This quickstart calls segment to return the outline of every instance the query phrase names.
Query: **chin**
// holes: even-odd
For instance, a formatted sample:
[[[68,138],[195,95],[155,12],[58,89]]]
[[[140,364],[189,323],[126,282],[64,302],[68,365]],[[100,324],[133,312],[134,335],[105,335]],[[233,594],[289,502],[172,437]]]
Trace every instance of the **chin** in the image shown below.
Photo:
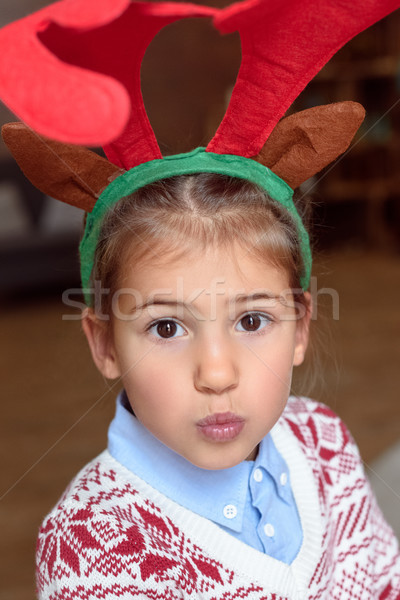
[[[217,450],[214,455],[210,457],[197,460],[191,460],[187,458],[191,463],[200,468],[207,470],[218,470],[227,469],[235,466],[247,458],[240,456],[238,457],[231,454],[224,457],[220,455],[219,457]]]

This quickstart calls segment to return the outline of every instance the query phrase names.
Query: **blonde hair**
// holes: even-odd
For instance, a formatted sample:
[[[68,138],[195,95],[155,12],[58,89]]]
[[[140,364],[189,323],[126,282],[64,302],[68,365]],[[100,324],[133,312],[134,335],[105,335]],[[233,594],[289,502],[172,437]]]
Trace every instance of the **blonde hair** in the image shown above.
[[[303,265],[296,225],[292,217],[280,204],[268,197],[265,191],[249,181],[224,175],[204,173],[200,174],[176,176],[148,185],[122,199],[111,208],[104,219],[97,246],[91,284],[101,281],[101,287],[109,292],[102,296],[100,307],[103,314],[110,314],[112,296],[120,285],[122,266],[128,260],[132,263],[158,262],[160,256],[179,258],[194,248],[201,250],[212,245],[229,248],[235,240],[246,248],[252,256],[286,271],[290,287],[301,295],[300,277],[303,269]]]

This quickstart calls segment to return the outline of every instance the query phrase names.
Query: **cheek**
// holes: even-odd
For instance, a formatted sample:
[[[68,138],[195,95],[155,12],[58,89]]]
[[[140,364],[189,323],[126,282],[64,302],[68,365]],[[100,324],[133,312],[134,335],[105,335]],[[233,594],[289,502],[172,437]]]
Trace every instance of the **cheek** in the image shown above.
[[[272,381],[275,381],[277,388],[283,387],[288,394],[289,392],[292,375],[293,367],[293,352],[285,350],[281,353],[277,352],[276,355],[270,363],[270,374]]]
[[[181,432],[180,439],[184,440],[184,433],[187,422],[188,405],[181,399],[189,397],[186,388],[181,384],[176,372],[171,374],[171,369],[161,369],[145,363],[139,367],[123,381],[131,406],[137,418],[154,436],[167,445],[176,449],[171,443],[171,439],[176,441],[176,432]]]
[[[285,407],[291,390],[292,370],[292,359],[293,353],[290,351],[277,349],[275,353],[266,353],[264,356],[260,355],[261,360],[255,357],[251,369],[248,367],[245,384],[246,394],[252,401],[252,408],[259,422],[259,426],[263,432],[269,430],[279,418]]]
[[[166,411],[170,410],[171,404],[174,403],[183,389],[182,381],[180,377],[180,369],[177,364],[172,370],[170,364],[165,362],[160,358],[155,357],[151,351],[148,356],[143,357],[133,364],[132,368],[122,377],[122,381],[130,399],[134,410],[150,412],[160,414]]]
[[[246,369],[253,373],[254,378],[265,385],[272,386],[277,389],[281,387],[288,389],[291,379],[293,367],[294,353],[295,346],[294,337],[289,329],[287,336],[278,336],[269,340],[267,344],[262,344],[258,347],[252,346],[252,360],[248,361]]]

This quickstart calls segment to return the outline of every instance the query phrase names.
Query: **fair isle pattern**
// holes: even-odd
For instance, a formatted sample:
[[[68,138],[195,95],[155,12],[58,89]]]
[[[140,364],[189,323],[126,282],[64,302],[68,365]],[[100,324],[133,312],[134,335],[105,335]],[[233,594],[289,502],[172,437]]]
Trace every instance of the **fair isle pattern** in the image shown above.
[[[346,427],[333,411],[324,405],[302,398],[292,398],[291,403],[292,415],[286,413],[286,422],[300,442],[311,467],[318,486],[320,505],[322,516],[327,525],[322,555],[310,583],[308,600],[323,598],[333,600],[400,600],[400,558],[396,539],[383,517],[365,477],[358,449]]]
[[[220,562],[211,559],[166,517],[149,499],[139,496],[128,482],[119,488],[114,470],[104,469],[101,461],[95,461],[84,470],[75,486],[66,492],[60,502],[55,519],[50,515],[41,528],[37,550],[38,563],[37,582],[40,597],[53,600],[73,600],[146,598],[172,600],[184,598],[203,598],[231,600],[238,598],[272,600],[286,600],[274,594],[261,594],[263,588],[253,583],[242,585],[239,577]],[[230,588],[235,590],[233,595]]]
[[[400,558],[395,538],[382,516],[364,476],[357,448],[340,419],[327,407],[304,398],[290,398],[280,424],[278,441],[295,440],[298,452],[303,452],[313,476],[318,492],[319,504],[313,508],[323,516],[322,547],[311,548],[307,557],[316,556],[305,591],[296,580],[296,571],[304,571],[300,554],[292,566],[287,566],[243,544],[213,524],[172,502],[132,474],[105,452],[83,469],[69,486],[58,504],[45,520],[40,530],[37,549],[37,587],[40,600],[115,600],[119,599],[184,600],[301,600],[400,600]],[[302,473],[291,472],[292,481],[301,480]],[[279,448],[291,468],[290,456]]]

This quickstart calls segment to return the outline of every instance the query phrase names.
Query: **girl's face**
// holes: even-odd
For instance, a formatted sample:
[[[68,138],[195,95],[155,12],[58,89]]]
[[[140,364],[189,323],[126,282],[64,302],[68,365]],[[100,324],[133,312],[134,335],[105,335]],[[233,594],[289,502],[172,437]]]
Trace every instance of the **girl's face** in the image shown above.
[[[286,273],[261,263],[240,247],[233,247],[231,251],[215,250],[199,254],[193,253],[176,262],[162,261],[156,266],[137,267],[133,264],[127,268],[123,283],[124,287],[114,299],[112,339],[108,344],[102,333],[101,324],[92,316],[85,317],[84,326],[96,364],[107,378],[121,378],[135,415],[150,432],[166,445],[195,465],[207,469],[221,469],[231,467],[246,459],[255,459],[258,444],[280,417],[289,395],[293,366],[302,363],[308,339],[309,314],[297,319]]]

